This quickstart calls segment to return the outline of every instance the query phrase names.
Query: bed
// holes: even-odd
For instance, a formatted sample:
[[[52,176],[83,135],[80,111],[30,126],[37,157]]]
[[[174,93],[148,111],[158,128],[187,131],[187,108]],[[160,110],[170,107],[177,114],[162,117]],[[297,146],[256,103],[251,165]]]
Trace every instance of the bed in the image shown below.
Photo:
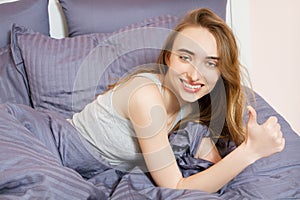
[[[137,66],[154,63],[165,38],[181,17],[189,10],[201,7],[208,7],[225,20],[227,0],[192,0],[188,1],[176,0],[113,0],[109,1],[99,0],[58,0],[66,21],[69,37],[55,39],[50,36],[48,5],[48,0],[22,0],[20,1],[0,4],[0,95],[0,199],[142,199],[291,199],[300,199],[300,138],[293,130],[285,119],[278,113],[259,95],[249,96],[250,102],[255,108],[258,114],[258,122],[262,123],[271,115],[278,117],[286,142],[286,148],[281,152],[259,160],[248,167],[219,191],[213,194],[197,190],[179,190],[157,187],[148,174],[137,167],[125,173],[101,164],[95,153],[82,148],[82,141],[78,133],[66,120],[79,111],[98,94],[106,90],[107,85],[125,75]],[[209,134],[209,128],[190,122],[170,135],[170,142],[183,175],[187,176],[212,166],[209,162],[193,158],[198,144],[202,137]],[[222,149],[223,154],[230,152],[235,145]]]

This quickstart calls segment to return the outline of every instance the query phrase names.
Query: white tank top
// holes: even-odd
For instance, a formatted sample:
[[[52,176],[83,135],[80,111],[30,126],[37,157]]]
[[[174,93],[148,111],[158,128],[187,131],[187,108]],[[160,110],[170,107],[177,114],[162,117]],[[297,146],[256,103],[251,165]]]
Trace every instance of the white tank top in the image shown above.
[[[111,90],[98,96],[94,101],[90,103],[80,112],[73,115],[71,122],[82,135],[88,141],[98,150],[101,155],[112,167],[116,167],[122,170],[127,170],[135,166],[139,166],[143,165],[143,157],[131,122],[118,114],[116,110],[114,109],[112,101],[112,96],[115,90]],[[162,86],[156,75],[148,73],[137,74],[137,76],[147,77],[157,84],[158,88],[162,93]],[[171,128],[173,128],[182,117],[182,110],[181,110]]]

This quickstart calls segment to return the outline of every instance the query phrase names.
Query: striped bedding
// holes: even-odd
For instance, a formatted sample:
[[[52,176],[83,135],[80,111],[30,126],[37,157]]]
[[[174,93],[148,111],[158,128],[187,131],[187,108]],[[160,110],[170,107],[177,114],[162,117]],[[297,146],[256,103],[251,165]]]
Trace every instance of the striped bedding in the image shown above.
[[[94,152],[85,149],[85,141],[81,139],[77,131],[62,117],[52,112],[46,111],[38,111],[24,105],[12,104],[0,104],[0,199],[81,199],[205,199],[300,199],[300,161],[299,157],[300,145],[300,138],[290,127],[287,122],[270,107],[261,97],[257,96],[258,121],[263,121],[270,115],[276,115],[279,119],[286,141],[286,147],[282,152],[260,160],[251,165],[225,186],[218,193],[212,194],[197,190],[178,190],[156,187],[148,175],[138,168],[126,173],[115,170],[104,165]],[[201,138],[207,134],[207,129],[194,124],[188,124],[185,128],[171,134],[170,141],[178,161],[179,166],[185,176],[189,175],[206,168],[211,165],[202,160],[191,159],[192,154]],[[196,135],[195,128],[199,128]]]

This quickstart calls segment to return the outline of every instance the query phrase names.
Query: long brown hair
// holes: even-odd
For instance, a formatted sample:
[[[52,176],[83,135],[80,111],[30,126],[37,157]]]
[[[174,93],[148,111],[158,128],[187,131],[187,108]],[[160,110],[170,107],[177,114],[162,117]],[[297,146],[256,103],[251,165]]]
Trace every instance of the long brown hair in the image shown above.
[[[193,26],[195,27],[200,26],[207,29],[216,39],[218,56],[220,57],[218,68],[221,72],[221,76],[213,90],[207,95],[198,100],[199,112],[189,116],[185,121],[188,121],[192,119],[208,126],[213,136],[218,137],[227,137],[233,140],[238,146],[244,139],[245,135],[245,131],[243,123],[243,113],[245,100],[244,93],[242,86],[242,67],[239,61],[239,53],[234,34],[227,24],[218,16],[208,9],[202,8],[190,12],[185,17],[175,28],[168,38],[162,51],[158,59],[158,64],[165,65],[177,34],[185,28]]]
[[[183,29],[191,26],[198,27],[200,26],[207,29],[216,39],[218,56],[220,57],[218,64],[218,68],[221,72],[221,76],[214,88],[210,93],[198,100],[196,104],[197,108],[186,118],[176,125],[174,129],[178,129],[181,124],[191,120],[205,125],[210,129],[213,138],[227,138],[234,141],[238,145],[245,139],[245,131],[243,123],[243,112],[245,101],[244,93],[241,82],[243,81],[242,70],[243,66],[239,63],[239,56],[238,47],[233,33],[226,23],[218,16],[208,9],[204,8],[201,8],[188,13],[174,29],[167,39],[157,60],[157,65],[143,67],[130,73],[131,75],[120,80],[115,84],[109,86],[109,90],[117,85],[125,82],[138,73],[145,73],[166,74],[168,69],[166,61],[170,55],[175,38]]]

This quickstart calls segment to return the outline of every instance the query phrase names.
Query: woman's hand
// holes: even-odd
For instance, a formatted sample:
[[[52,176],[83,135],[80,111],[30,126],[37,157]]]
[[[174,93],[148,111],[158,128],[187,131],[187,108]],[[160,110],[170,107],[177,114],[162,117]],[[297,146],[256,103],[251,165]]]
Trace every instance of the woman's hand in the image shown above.
[[[255,159],[260,159],[260,158],[269,156],[277,152],[282,151],[285,145],[285,140],[281,131],[281,128],[276,117],[272,116],[267,119],[263,124],[259,125],[257,122],[257,115],[255,110],[250,106],[248,106],[249,116],[246,133],[246,137],[245,144],[248,149],[252,152]]]

